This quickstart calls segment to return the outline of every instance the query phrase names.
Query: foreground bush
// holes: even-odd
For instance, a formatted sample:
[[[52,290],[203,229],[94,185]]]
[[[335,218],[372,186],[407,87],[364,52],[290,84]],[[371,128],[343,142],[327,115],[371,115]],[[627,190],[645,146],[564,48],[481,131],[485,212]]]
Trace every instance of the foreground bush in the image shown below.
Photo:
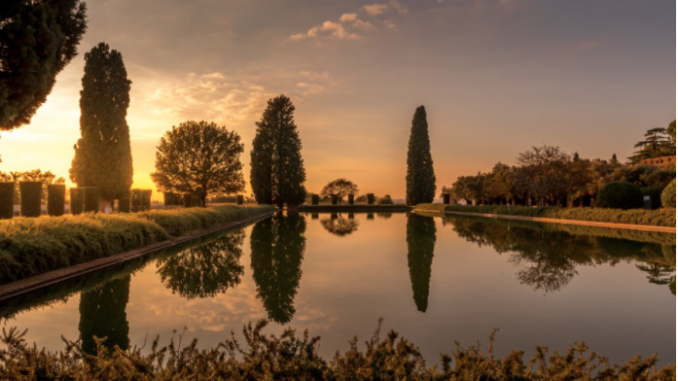
[[[158,337],[152,342],[150,354],[143,354],[139,347],[123,350],[116,346],[113,350],[107,349],[102,340],[97,339],[97,355],[89,355],[83,350],[81,342],[66,342],[66,352],[49,352],[27,344],[18,329],[3,330],[2,341],[8,348],[0,351],[0,379],[49,380],[256,380],[432,380],[464,381],[469,380],[504,381],[579,380],[601,381],[605,380],[666,381],[675,379],[675,364],[656,370],[657,355],[648,358],[634,357],[625,364],[612,366],[606,359],[589,350],[585,344],[575,343],[565,354],[549,353],[546,347],[537,347],[535,356],[526,361],[524,351],[514,350],[503,358],[497,358],[493,352],[495,332],[490,335],[488,354],[482,352],[479,344],[465,349],[457,342],[450,355],[442,354],[439,365],[427,366],[418,347],[391,330],[382,338],[379,327],[362,349],[356,337],[350,341],[350,350],[327,361],[317,354],[321,338],[309,336],[307,330],[301,337],[288,327],[279,337],[262,333],[267,321],[260,321],[256,325],[248,324],[243,330],[245,343],[240,343],[233,336],[214,348],[198,349],[197,339],[183,347],[172,338],[168,346],[160,348]]]
[[[498,206],[484,205],[478,206],[464,205],[420,204],[414,209],[428,211],[451,211],[471,213],[509,215],[532,217],[602,222],[672,227],[676,227],[676,215],[674,210],[646,210],[642,209],[628,210],[589,208],[530,207],[522,206]]]
[[[675,210],[676,204],[676,181],[675,179],[670,183],[669,183],[663,191],[661,195],[662,201],[662,205],[666,208],[674,208]]]
[[[617,181],[606,184],[601,188],[596,197],[596,206],[602,208],[622,209],[623,210],[643,208],[643,192],[635,185],[628,182]]]
[[[118,215],[110,215],[89,213],[75,216],[28,218],[16,218],[0,225],[0,285],[61,268],[105,257],[222,224],[243,219],[269,211],[273,211],[272,207],[267,206],[251,207],[223,206],[215,208],[201,208],[167,211],[151,211],[138,214]]]

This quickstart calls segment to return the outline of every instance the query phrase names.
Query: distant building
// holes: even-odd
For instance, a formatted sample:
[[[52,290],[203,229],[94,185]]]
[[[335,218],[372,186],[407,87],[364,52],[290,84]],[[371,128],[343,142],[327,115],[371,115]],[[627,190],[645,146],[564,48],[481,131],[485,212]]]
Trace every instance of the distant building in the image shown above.
[[[642,160],[642,164],[645,164],[659,166],[671,164],[675,164],[676,160],[676,156],[662,156],[664,157],[659,157],[644,159]]]

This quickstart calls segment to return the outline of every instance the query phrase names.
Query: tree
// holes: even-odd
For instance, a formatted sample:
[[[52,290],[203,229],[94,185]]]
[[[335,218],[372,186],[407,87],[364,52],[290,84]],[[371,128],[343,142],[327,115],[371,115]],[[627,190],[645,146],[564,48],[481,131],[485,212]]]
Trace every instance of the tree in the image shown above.
[[[455,199],[462,199],[468,202],[473,201],[481,203],[484,183],[484,175],[479,172],[476,176],[460,176],[455,183],[453,183],[451,191]]]
[[[645,134],[645,139],[635,144],[636,151],[634,153],[629,159],[634,164],[638,163],[645,159],[676,154],[676,148],[675,143],[667,132],[667,129],[662,127],[656,127],[648,130]]]
[[[566,164],[569,160],[569,156],[565,153],[561,151],[559,147],[547,146],[533,148],[520,154],[517,161],[521,166],[516,174],[515,181],[525,183],[531,195],[538,197],[540,206],[544,206],[548,195],[552,196],[557,193],[557,188],[562,180]]]
[[[301,269],[305,248],[306,239],[304,235],[306,228],[305,217],[297,213],[289,213],[285,215],[280,211],[270,218],[257,222],[254,226],[250,235],[252,276],[257,286],[258,296],[262,301],[270,319],[281,324],[288,323],[295,314],[294,301],[302,274]]]
[[[102,209],[116,199],[123,198],[131,187],[133,180],[133,171],[129,129],[126,118],[130,100],[129,92],[131,87],[121,54],[115,50],[110,50],[107,44],[101,43],[85,54],[85,73],[82,79],[82,88],[80,102],[81,113],[80,122],[81,137],[74,147],[75,153],[70,171],[70,179],[81,187],[92,186],[99,188]]]
[[[9,130],[28,123],[37,110],[46,100],[54,85],[56,77],[77,54],[77,47],[86,29],[85,13],[86,9],[84,2],[80,0],[45,0],[41,1],[15,0],[6,2],[1,5],[0,22],[0,130]]]
[[[436,240],[436,226],[433,217],[417,215],[416,213],[409,213],[407,221],[407,232],[408,264],[413,294],[413,298],[417,307],[420,312],[426,312],[428,304],[428,299],[430,286],[431,270]]]
[[[667,133],[671,139],[671,141],[674,147],[675,147],[676,143],[676,119],[669,124],[669,125],[667,129]]]
[[[285,204],[293,207],[304,202],[306,195],[306,190],[303,185],[306,179],[304,164],[301,154],[302,145],[294,119],[295,108],[290,99],[283,95],[268,100],[267,107],[257,125],[257,129],[251,153],[251,165],[250,180],[254,195],[258,203],[275,204],[280,208]]]
[[[434,172],[433,163],[431,152],[426,111],[424,106],[419,106],[416,110],[413,118],[408,148],[407,170],[406,181],[406,201],[408,205],[414,205],[422,203],[431,203],[435,197],[436,183],[436,177]]]
[[[178,127],[174,126],[161,138],[156,154],[155,172],[151,174],[151,178],[161,191],[187,194],[199,198],[201,206],[205,207],[207,197],[234,193],[243,191],[245,184],[242,171],[242,166],[239,157],[245,150],[238,134],[212,122],[199,121],[188,121],[181,123]]]
[[[357,194],[359,190],[357,186],[351,181],[341,178],[330,182],[324,187],[321,193],[321,197],[329,197],[336,196],[340,202],[343,198],[350,194]]]

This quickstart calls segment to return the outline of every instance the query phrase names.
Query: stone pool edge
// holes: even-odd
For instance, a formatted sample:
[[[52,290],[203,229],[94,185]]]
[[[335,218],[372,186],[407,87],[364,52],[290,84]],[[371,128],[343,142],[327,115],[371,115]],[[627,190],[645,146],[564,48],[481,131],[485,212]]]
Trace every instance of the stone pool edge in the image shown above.
[[[234,221],[190,234],[163,241],[125,252],[63,268],[47,272],[0,286],[0,302],[32,292],[42,288],[51,286],[116,265],[166,249],[188,241],[233,227],[259,220],[274,214],[277,210],[271,210],[247,218],[242,220]]]
[[[670,227],[632,224],[631,224],[576,220],[536,217],[532,217],[508,215],[479,213],[448,211],[437,211],[414,209],[415,212],[437,213],[490,218],[499,219],[515,220],[539,222],[598,227],[644,231],[668,233],[676,233],[676,227]]]

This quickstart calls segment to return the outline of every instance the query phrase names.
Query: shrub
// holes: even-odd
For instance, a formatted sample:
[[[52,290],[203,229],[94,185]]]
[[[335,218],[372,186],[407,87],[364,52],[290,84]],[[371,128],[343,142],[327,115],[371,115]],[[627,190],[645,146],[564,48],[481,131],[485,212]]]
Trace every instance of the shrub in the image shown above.
[[[663,191],[661,197],[663,207],[668,208],[676,208],[676,179],[669,183]]]
[[[319,195],[317,194],[312,194],[311,197],[311,204],[314,205],[318,205],[319,203]]]
[[[65,184],[49,184],[47,187],[48,196],[47,199],[47,211],[50,216],[60,216],[64,214],[65,206]]]
[[[354,205],[355,201],[355,197],[354,194],[349,194],[348,197],[348,201],[349,205]]]
[[[43,182],[33,181],[21,181],[19,185],[21,197],[21,215],[25,217],[39,217],[41,214],[41,202],[43,187]]]
[[[649,196],[651,200],[651,209],[659,209],[662,205],[661,201],[662,187],[645,187],[640,189],[644,196]]]
[[[175,205],[175,197],[173,193],[171,192],[163,192],[164,205],[167,206]]]
[[[77,215],[83,213],[84,209],[84,192],[82,188],[70,188],[70,211],[72,215]]]
[[[367,203],[370,205],[374,204],[375,200],[375,198],[374,194],[370,193],[369,193],[365,196],[367,196]]]
[[[151,205],[152,191],[151,189],[144,189],[141,194],[142,198],[141,197],[142,202],[141,206],[143,211],[146,211],[151,209]]]
[[[137,212],[142,210],[142,190],[140,189],[132,189],[131,192],[131,202],[132,210],[133,212]]]
[[[127,198],[122,198],[118,200],[118,212],[121,213],[130,213],[131,211],[131,200],[128,196]]]
[[[84,213],[90,212],[94,212],[95,213],[99,211],[99,187],[84,187],[80,189],[82,189],[84,194],[83,196],[84,200]]]
[[[14,214],[14,206],[15,184],[14,182],[0,182],[0,219],[11,219]]]
[[[381,205],[390,205],[394,204],[392,200],[390,195],[385,195],[385,196],[379,199],[378,204]]]
[[[612,182],[603,186],[598,193],[596,199],[596,204],[598,207],[605,208],[622,209],[624,210],[642,208],[643,206],[643,193],[636,185],[626,182]]]
[[[337,205],[339,200],[339,197],[336,195],[331,195],[331,204],[333,205]]]
[[[243,205],[244,203],[244,196],[242,195],[237,195],[237,205]]]
[[[451,196],[449,193],[445,193],[444,195],[443,193],[443,204],[450,204],[450,200]]]

